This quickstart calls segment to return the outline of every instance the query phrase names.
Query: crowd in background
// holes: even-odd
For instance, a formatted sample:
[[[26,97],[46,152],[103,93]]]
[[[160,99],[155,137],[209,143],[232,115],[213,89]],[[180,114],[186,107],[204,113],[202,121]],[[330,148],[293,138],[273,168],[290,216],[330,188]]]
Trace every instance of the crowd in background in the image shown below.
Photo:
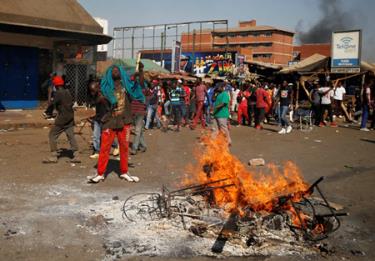
[[[98,174],[90,180],[96,183],[103,180],[111,147],[114,155],[120,154],[122,173],[121,177],[131,182],[137,182],[138,178],[129,174],[127,170],[127,153],[134,155],[147,150],[147,146],[144,136],[144,132],[156,128],[164,132],[173,131],[178,132],[184,127],[194,130],[198,127],[212,131],[215,135],[220,132],[226,137],[229,147],[231,143],[230,130],[231,126],[244,126],[253,127],[260,132],[266,124],[279,126],[278,133],[282,135],[291,133],[293,129],[291,122],[303,114],[310,116],[310,122],[320,127],[337,127],[337,119],[345,117],[348,122],[356,122],[361,115],[360,131],[369,131],[375,127],[374,98],[375,91],[373,79],[367,79],[357,96],[353,117],[349,115],[344,104],[346,89],[341,82],[332,82],[328,80],[318,80],[307,83],[310,91],[305,103],[300,105],[295,102],[297,95],[294,83],[284,80],[271,82],[264,80],[243,81],[235,80],[217,80],[196,78],[192,81],[180,79],[169,79],[161,80],[156,78],[145,80],[143,70],[130,78],[120,66],[111,66],[101,81],[91,81],[88,86],[89,102],[95,109],[95,114],[90,119],[93,131],[93,153],[89,158],[98,159]],[[58,111],[54,126],[50,133],[51,156],[43,162],[48,163],[56,163],[58,159],[56,141],[62,132],[67,133],[73,152],[78,150],[72,131],[74,116],[72,99],[68,91],[63,91],[66,84],[61,76],[54,76],[50,97],[51,102],[44,115],[50,115],[55,107]],[[134,135],[129,147],[131,128]],[[78,161],[73,154],[73,161]],[[370,119],[371,125],[367,126]]]

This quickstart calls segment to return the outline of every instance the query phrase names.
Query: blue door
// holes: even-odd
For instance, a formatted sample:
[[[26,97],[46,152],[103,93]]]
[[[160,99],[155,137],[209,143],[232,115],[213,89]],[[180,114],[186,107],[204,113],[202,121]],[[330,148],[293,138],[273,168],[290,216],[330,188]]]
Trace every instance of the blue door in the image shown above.
[[[38,107],[38,65],[39,49],[37,48],[22,47],[14,46],[0,45],[0,108],[2,107],[6,109],[28,109]]]

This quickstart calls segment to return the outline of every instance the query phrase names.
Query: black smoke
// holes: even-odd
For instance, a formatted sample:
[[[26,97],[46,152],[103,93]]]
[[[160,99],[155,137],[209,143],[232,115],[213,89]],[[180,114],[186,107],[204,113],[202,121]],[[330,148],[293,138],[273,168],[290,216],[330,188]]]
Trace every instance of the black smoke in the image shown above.
[[[301,43],[326,43],[331,42],[332,32],[336,31],[354,29],[359,29],[357,28],[353,28],[354,15],[351,10],[344,10],[343,7],[344,6],[341,0],[320,0],[319,4],[319,8],[322,16],[320,20],[315,24],[307,31],[301,31],[301,21],[297,26],[296,30],[298,34],[298,38]]]

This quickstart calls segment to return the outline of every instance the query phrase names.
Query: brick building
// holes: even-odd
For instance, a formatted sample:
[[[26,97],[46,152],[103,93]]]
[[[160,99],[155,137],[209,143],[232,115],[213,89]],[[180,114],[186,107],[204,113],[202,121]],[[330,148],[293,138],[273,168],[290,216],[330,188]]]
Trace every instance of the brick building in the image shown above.
[[[257,26],[255,20],[239,22],[239,27],[225,29],[205,30],[198,32],[182,33],[181,40],[182,48],[183,52],[206,52],[229,51],[246,52],[248,58],[251,52],[250,59],[254,61],[283,65],[285,65],[293,59],[293,42],[294,32],[270,26]]]
[[[299,46],[294,46],[293,49],[293,55],[296,61],[297,60],[303,60],[315,54],[320,54],[328,57],[331,56],[331,44],[329,43],[314,43],[312,44],[303,44]]]

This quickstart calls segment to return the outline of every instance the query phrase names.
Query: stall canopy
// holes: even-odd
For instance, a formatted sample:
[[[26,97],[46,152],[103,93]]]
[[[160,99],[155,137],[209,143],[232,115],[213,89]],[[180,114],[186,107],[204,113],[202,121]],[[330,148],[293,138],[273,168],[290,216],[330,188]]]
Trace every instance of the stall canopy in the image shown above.
[[[144,67],[144,71],[154,72],[161,73],[169,73],[169,71],[163,68],[151,60],[149,59],[141,59],[142,64],[143,62]],[[129,74],[131,74],[135,73],[136,67],[136,59],[123,59],[121,60],[115,60],[114,63],[120,65],[124,67],[125,71]]]
[[[316,72],[322,69],[327,68],[328,68],[329,64],[329,57],[323,55],[317,54],[315,54],[301,61],[294,65],[287,67],[286,67],[280,71],[280,73],[285,74],[296,72],[299,73],[307,73]]]
[[[315,54],[301,61],[294,65],[287,67],[286,67],[279,72],[279,73],[283,74],[287,74],[295,72],[301,74],[317,73],[318,72],[325,71],[330,68],[330,62],[329,64],[330,57],[318,54]],[[375,74],[375,66],[372,64],[365,61],[361,61],[361,72],[370,72],[374,74]]]

